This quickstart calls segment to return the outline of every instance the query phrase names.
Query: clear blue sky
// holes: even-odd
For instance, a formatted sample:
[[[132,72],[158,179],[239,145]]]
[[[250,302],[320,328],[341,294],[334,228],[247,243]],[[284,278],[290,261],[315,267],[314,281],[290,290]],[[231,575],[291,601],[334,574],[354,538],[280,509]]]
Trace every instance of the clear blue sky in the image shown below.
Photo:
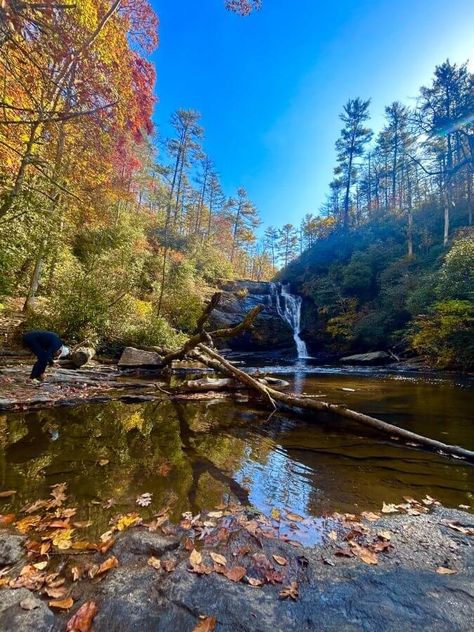
[[[205,149],[217,165],[227,195],[243,185],[259,209],[265,225],[298,224],[305,212],[316,212],[325,198],[335,161],[334,143],[340,130],[339,112],[349,97],[372,98],[372,126],[377,130],[381,128],[384,106],[395,100],[413,103],[420,85],[429,83],[435,65],[449,58],[457,63],[471,59],[470,68],[474,67],[474,0],[265,0],[261,11],[243,19],[224,10],[224,0],[151,0],[160,18],[160,46],[154,57],[157,68],[157,105],[155,119],[161,137],[169,135],[169,116],[177,108],[192,108],[201,112],[206,133]]]

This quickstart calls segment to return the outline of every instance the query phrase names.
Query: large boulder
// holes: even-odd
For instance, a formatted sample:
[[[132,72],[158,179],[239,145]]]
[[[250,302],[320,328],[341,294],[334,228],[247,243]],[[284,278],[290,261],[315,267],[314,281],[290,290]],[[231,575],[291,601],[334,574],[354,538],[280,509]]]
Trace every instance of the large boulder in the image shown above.
[[[136,368],[140,367],[151,368],[160,368],[163,364],[163,357],[156,352],[142,350],[131,347],[126,347],[123,352],[117,365],[122,368]]]
[[[384,351],[377,351],[373,352],[352,355],[341,358],[340,362],[347,364],[372,365],[386,364],[394,361],[391,355]]]
[[[258,305],[264,305],[264,309],[255,320],[253,328],[236,337],[225,340],[225,345],[236,351],[259,351],[290,350],[294,349],[293,331],[287,322],[282,319],[278,313],[276,306],[274,292],[275,286],[268,282],[240,281],[223,283],[221,300],[217,308],[211,314],[210,321],[211,329],[225,328],[232,327],[240,323],[251,309]]]

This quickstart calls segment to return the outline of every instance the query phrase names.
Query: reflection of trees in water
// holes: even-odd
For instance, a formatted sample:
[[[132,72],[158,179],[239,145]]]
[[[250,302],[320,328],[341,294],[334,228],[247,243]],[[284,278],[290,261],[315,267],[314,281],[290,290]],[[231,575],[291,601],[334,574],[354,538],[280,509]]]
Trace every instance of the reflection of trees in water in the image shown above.
[[[207,403],[173,404],[169,402],[134,405],[111,402],[106,404],[47,410],[6,416],[7,432],[2,433],[6,447],[0,449],[0,472],[3,487],[18,489],[16,509],[26,503],[48,494],[50,485],[64,480],[69,483],[71,502],[77,503],[81,514],[103,523],[105,519],[101,506],[90,503],[114,498],[120,504],[111,512],[131,510],[137,495],[145,491],[153,493],[153,510],[158,509],[169,500],[170,493],[176,498],[175,517],[188,508],[196,511],[202,506],[212,506],[220,503],[225,492],[234,495],[242,502],[248,502],[248,493],[232,476],[240,468],[249,446],[244,439],[222,431],[222,427],[242,423],[241,413],[231,406],[211,406]],[[166,462],[172,466],[168,476],[160,475],[160,468]]]

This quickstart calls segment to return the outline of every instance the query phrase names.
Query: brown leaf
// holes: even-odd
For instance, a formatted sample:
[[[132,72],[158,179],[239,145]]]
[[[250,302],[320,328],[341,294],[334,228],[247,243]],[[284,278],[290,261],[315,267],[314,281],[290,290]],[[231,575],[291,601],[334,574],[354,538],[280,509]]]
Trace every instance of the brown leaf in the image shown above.
[[[96,603],[92,601],[84,603],[67,623],[66,632],[89,632],[92,622],[98,611]]]
[[[391,534],[390,532],[385,530],[386,531],[381,531],[377,532],[377,535],[380,539],[390,541],[391,539]]]
[[[246,568],[239,566],[228,569],[227,567],[223,573],[229,580],[235,582],[240,582],[242,578],[246,575]]]
[[[183,545],[186,551],[192,551],[194,548],[194,541],[193,539],[189,537],[185,537],[183,541]]]
[[[15,495],[17,493],[16,490],[8,490],[4,491],[1,491],[0,494],[0,498],[8,498]]]
[[[249,585],[250,585],[253,587],[259,587],[263,585],[265,583],[261,580],[256,578],[249,577],[248,580]]]
[[[204,616],[198,623],[195,627],[193,632],[211,632],[215,629],[216,625],[216,618],[211,616]]]
[[[301,522],[305,519],[303,517],[297,514],[288,512],[286,515],[287,519],[291,521],[297,522]]]
[[[372,522],[376,521],[380,519],[380,515],[376,513],[372,512],[364,511],[366,512],[362,512],[361,517],[366,519],[367,520]]]
[[[268,583],[273,584],[278,583],[282,583],[284,579],[284,575],[283,572],[274,570],[270,570],[265,573],[265,579]]]
[[[337,532],[333,530],[328,533],[328,536],[331,540],[336,541],[338,538]]]
[[[287,564],[287,560],[283,557],[276,555],[274,555],[272,556],[275,561],[278,564],[282,566],[284,566]]]
[[[388,514],[393,513],[397,513],[400,511],[399,510],[395,504],[391,503],[387,504],[383,501],[382,513]]]
[[[168,559],[166,560],[162,560],[162,565],[163,569],[167,572],[171,572],[176,568],[177,562],[176,560],[172,559]]]
[[[111,556],[100,565],[96,575],[98,575],[102,574],[113,568],[117,567],[120,564],[115,556]]]
[[[97,545],[89,542],[87,541],[77,541],[72,544],[71,548],[75,550],[97,550]]]
[[[202,554],[194,548],[191,552],[189,559],[190,564],[194,567],[200,565],[202,562]]]
[[[214,572],[215,572],[215,570],[213,566],[209,566],[202,564],[197,564],[192,567],[191,572],[195,573],[199,575],[204,574],[208,575]]]
[[[371,565],[378,565],[378,560],[376,554],[368,549],[361,547],[355,551],[356,555],[360,559],[365,563]]]
[[[68,597],[69,598],[61,599],[57,599],[49,601],[48,604],[50,607],[58,609],[67,610],[72,607],[72,606],[74,602],[72,598]]]
[[[0,515],[0,526],[5,526],[10,524],[14,522],[16,516],[12,513],[8,514],[2,515]]]
[[[445,567],[440,567],[442,566],[438,567],[437,566],[436,573],[443,575],[450,575],[455,574],[458,572],[456,570]]]
[[[299,595],[299,589],[297,581],[292,581],[289,585],[283,588],[279,595],[281,599],[285,599],[290,598],[296,601]]]
[[[85,569],[84,567],[76,566],[75,566],[71,568],[71,572],[72,576],[74,582],[81,578],[83,576]]]
[[[227,565],[227,561],[225,557],[224,556],[214,552],[210,552],[210,556],[214,562],[215,562],[220,565],[225,566]]]
[[[47,587],[45,590],[46,594],[53,599],[60,599],[65,597],[68,591],[67,588],[63,587],[53,588]]]

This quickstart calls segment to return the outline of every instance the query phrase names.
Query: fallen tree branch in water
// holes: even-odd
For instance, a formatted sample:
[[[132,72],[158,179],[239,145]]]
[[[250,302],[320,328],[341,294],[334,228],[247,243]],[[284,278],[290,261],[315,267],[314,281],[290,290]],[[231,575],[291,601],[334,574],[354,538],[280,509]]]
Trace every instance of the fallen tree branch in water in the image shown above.
[[[197,350],[193,350],[192,356],[207,366],[223,373],[240,381],[262,395],[268,400],[273,408],[281,408],[306,412],[322,412],[336,415],[375,429],[390,436],[395,436],[414,443],[413,447],[421,447],[436,451],[446,456],[464,459],[470,462],[474,462],[474,452],[468,450],[461,447],[447,444],[413,432],[337,404],[333,404],[319,400],[310,399],[293,394],[286,394],[264,385],[233,365],[215,351],[201,343],[197,346]]]

